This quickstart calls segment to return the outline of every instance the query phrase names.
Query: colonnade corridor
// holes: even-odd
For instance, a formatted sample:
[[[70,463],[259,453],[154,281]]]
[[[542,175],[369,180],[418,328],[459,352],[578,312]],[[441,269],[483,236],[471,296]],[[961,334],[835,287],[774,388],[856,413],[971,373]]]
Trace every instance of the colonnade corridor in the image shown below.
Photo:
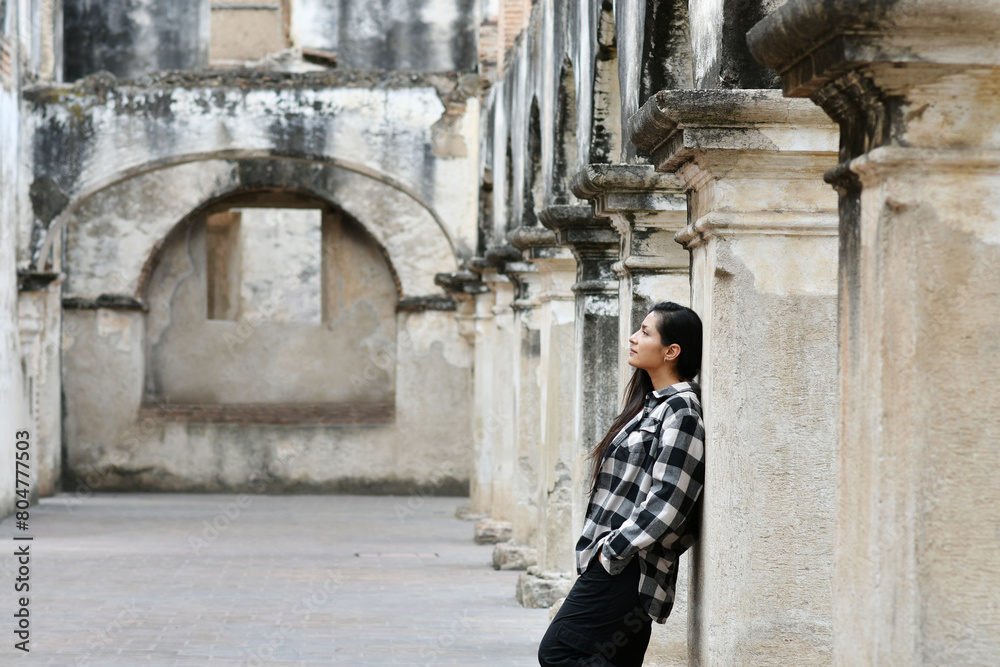
[[[42,500],[30,510],[30,531],[19,531],[13,515],[0,523],[0,539],[9,545],[29,545],[31,654],[20,656],[17,664],[102,667],[148,665],[428,665],[533,665],[536,648],[548,622],[548,610],[522,609],[512,597],[518,572],[493,570],[491,563],[492,546],[474,544],[472,523],[454,517],[464,498],[417,496],[295,496],[108,493],[80,497],[67,493]],[[0,560],[5,580],[13,582],[19,565],[12,546]],[[4,609],[13,609],[13,585],[4,587]],[[12,539],[29,535],[32,541]]]

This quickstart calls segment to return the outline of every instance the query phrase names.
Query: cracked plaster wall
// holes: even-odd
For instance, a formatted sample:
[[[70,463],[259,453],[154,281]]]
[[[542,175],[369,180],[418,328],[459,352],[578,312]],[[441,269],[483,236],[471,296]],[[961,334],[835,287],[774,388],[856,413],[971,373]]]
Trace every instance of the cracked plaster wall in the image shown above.
[[[438,220],[458,257],[468,256],[475,243],[476,190],[460,187],[477,161],[478,112],[474,78],[445,75],[353,75],[341,74],[310,77],[260,74],[240,75],[169,76],[155,83],[116,82],[96,77],[72,86],[34,88],[28,95],[31,116],[33,188],[47,195],[36,202],[36,228],[27,260],[36,259],[48,228],[65,222],[73,207],[114,182],[169,164],[229,155],[258,157],[271,154],[342,165],[387,183],[424,206]]]
[[[471,465],[471,425],[454,417],[468,412],[472,354],[449,311],[392,309],[396,299],[442,298],[433,275],[454,270],[474,245],[478,132],[477,79],[469,76],[333,72],[309,75],[218,71],[121,81],[99,76],[66,86],[43,84],[30,89],[25,105],[35,224],[29,227],[31,242],[19,244],[21,262],[65,270],[64,300],[88,302],[104,295],[143,300],[152,295],[150,276],[177,223],[224,198],[254,191],[283,191],[311,197],[338,208],[364,228],[391,266],[392,305],[379,316],[389,344],[387,356],[360,349],[345,377],[361,376],[372,389],[357,396],[384,399],[395,405],[395,418],[385,424],[285,425],[181,422],[140,416],[150,359],[151,311],[67,309],[63,377],[68,488],[202,490],[244,489],[252,478],[266,477],[277,491],[411,492],[420,485],[437,493],[466,493]],[[345,398],[343,377],[333,377],[313,392],[270,386],[232,398],[296,402]],[[336,345],[318,355],[306,344],[284,360],[323,379],[324,367],[317,360],[343,351]],[[178,339],[171,357],[188,345],[192,360],[207,359],[196,335]],[[355,342],[371,333],[359,324],[345,328],[340,339]],[[263,345],[251,367],[274,362],[269,345]],[[395,367],[395,380],[384,372],[387,363]],[[288,342],[279,331],[273,341]]]
[[[478,56],[477,42],[478,0],[377,0],[366,2],[343,0],[290,0],[287,4],[287,24],[273,28],[288,35],[295,46],[335,52],[339,67],[368,70],[400,70],[430,72],[476,72]],[[65,0],[66,79],[72,81],[103,70],[125,79],[166,70],[182,70],[208,66],[211,39],[211,0],[172,0],[166,3],[149,0]],[[286,20],[279,12],[264,12],[263,22]],[[229,10],[236,20],[249,11]],[[271,47],[285,42],[280,38]]]
[[[383,346],[365,345],[372,322],[337,321],[328,338],[323,329],[263,322],[237,348],[235,361],[211,331],[237,323],[205,321],[200,279],[187,279],[188,291],[172,292],[170,283],[192,271],[177,245],[189,242],[185,235],[168,233],[201,203],[270,174],[272,184],[294,187],[296,175],[313,188],[325,171],[297,163],[206,161],[151,172],[100,192],[76,210],[67,227],[66,299],[92,297],[109,291],[146,297],[151,312],[111,310],[67,310],[63,382],[66,398],[67,485],[107,489],[216,490],[245,488],[252,476],[265,477],[276,490],[411,492],[419,484],[431,484],[437,493],[466,493],[470,465],[468,424],[454,421],[469,402],[471,351],[458,333],[451,311],[395,312],[396,286],[387,268],[382,270],[382,296],[371,302],[382,317]],[[169,366],[179,401],[240,402],[395,402],[395,420],[388,424],[316,426],[248,424],[178,423],[152,417],[138,419],[140,405],[165,398],[148,395],[149,365]],[[382,202],[377,218],[359,218],[372,231],[387,221],[413,221],[415,205],[410,199],[388,200],[382,182],[327,167],[328,184],[347,176],[346,184],[357,200]],[[442,232],[428,214],[421,225],[424,246],[438,244],[419,268],[431,275],[443,262],[455,266]],[[247,366],[261,388],[245,387],[239,391],[219,381],[235,364]],[[178,340],[167,345],[155,332],[170,331],[163,309],[169,304],[187,324]],[[361,277],[379,254],[372,245],[350,269]],[[139,287],[148,258],[160,251],[146,290]],[[294,247],[275,250],[274,262],[296,262]],[[286,376],[284,386],[267,374],[268,364],[280,363]],[[183,387],[211,390],[211,395],[185,395]],[[369,293],[379,279],[374,275],[362,279]],[[325,193],[332,198],[340,191],[333,187]],[[349,348],[351,360],[338,360]],[[339,198],[350,209],[351,196]]]

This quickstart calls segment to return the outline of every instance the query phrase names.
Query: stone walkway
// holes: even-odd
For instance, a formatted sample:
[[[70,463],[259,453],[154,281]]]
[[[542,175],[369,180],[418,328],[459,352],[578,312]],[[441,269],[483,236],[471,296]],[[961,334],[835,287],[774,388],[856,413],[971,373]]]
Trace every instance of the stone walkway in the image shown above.
[[[536,666],[535,650],[548,622],[548,611],[522,609],[513,599],[517,572],[497,572],[490,567],[492,547],[473,544],[473,524],[453,517],[463,499],[348,496],[257,496],[102,494],[80,499],[68,495],[47,499],[30,509],[30,531],[16,531],[13,516],[0,523],[2,589],[0,613],[0,663],[106,667],[121,665],[459,665]],[[30,544],[30,655],[14,649],[16,545]],[[34,535],[32,542],[14,542],[14,535]]]

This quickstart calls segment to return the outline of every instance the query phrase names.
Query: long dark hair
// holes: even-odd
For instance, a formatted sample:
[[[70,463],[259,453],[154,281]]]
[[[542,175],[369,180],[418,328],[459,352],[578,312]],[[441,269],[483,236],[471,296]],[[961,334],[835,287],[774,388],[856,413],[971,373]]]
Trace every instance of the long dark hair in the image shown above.
[[[656,313],[656,328],[663,346],[677,344],[682,348],[677,360],[677,372],[683,380],[691,380],[699,373],[702,355],[702,324],[698,315],[691,309],[673,302],[659,302],[651,309],[650,313]],[[589,454],[592,464],[591,497],[595,491],[601,465],[615,437],[624,426],[643,409],[646,395],[653,390],[652,380],[646,370],[636,368],[625,388],[622,411],[616,418],[602,440]]]

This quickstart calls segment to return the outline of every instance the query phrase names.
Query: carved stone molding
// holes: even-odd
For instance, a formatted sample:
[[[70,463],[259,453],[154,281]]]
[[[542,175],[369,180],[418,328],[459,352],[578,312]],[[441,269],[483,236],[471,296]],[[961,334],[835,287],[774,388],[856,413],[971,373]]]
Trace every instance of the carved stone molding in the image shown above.
[[[318,425],[337,424],[379,424],[392,423],[395,418],[395,406],[391,404],[348,404],[318,403],[274,404],[165,404],[145,404],[141,406],[139,416],[141,421],[166,422],[260,424],[314,424]]]
[[[747,35],[750,51],[759,62],[778,71],[782,79],[784,92],[788,97],[809,97],[842,126],[841,163],[888,144],[913,145],[913,140],[904,136],[906,125],[922,116],[923,99],[912,110],[907,108],[914,90],[924,88],[940,104],[986,88],[984,80],[965,88],[965,81],[950,87],[948,81],[975,71],[979,75],[1000,65],[1000,50],[996,37],[1000,28],[1000,6],[988,4],[925,0],[855,2],[851,0],[791,0],[754,26]],[[840,188],[849,184],[844,173],[832,173],[827,179]],[[954,107],[960,113],[951,120],[959,126],[963,121],[960,107]]]
[[[467,269],[449,273],[439,273],[435,275],[435,284],[446,289],[449,293],[474,294],[483,293],[489,289],[480,279],[479,274]]]
[[[102,294],[96,298],[76,297],[66,297],[62,299],[62,305],[64,309],[80,309],[84,310],[103,309],[148,311],[148,305],[142,300],[134,298],[130,295],[112,294]]]
[[[651,97],[628,123],[631,139],[638,148],[652,157],[657,171],[676,172],[685,164],[701,156],[712,156],[713,170],[727,174],[767,175],[760,170],[765,167],[772,173],[799,173],[794,161],[808,161],[812,155],[829,152],[837,147],[835,129],[825,114],[810,102],[784,99],[777,90],[664,90]],[[768,154],[765,165],[747,158],[750,153]],[[687,190],[691,183],[682,183]]]
[[[683,189],[673,174],[659,173],[650,165],[592,164],[587,166],[574,177],[572,188],[577,197],[591,201],[595,217],[611,218],[613,225],[616,220],[611,214],[620,213],[638,216],[660,212],[686,210],[686,201]]]

